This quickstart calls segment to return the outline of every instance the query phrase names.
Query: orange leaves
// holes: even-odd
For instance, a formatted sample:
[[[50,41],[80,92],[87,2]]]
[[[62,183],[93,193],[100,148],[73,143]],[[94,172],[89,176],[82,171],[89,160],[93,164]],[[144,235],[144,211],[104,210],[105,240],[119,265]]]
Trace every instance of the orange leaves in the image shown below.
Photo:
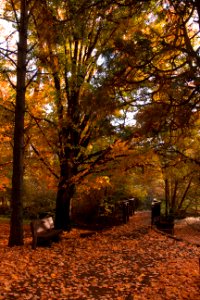
[[[142,273],[142,274],[139,275],[139,277],[137,277],[137,281],[140,282],[142,282],[145,276],[146,275]]]
[[[15,274],[11,274],[12,279],[14,280],[18,280],[19,279],[19,275]]]
[[[0,176],[0,181],[1,179],[0,186],[0,191],[4,191],[7,186],[8,186],[10,182],[9,178],[8,178],[4,176]]]
[[[7,248],[3,242],[8,237],[8,229],[6,224],[0,224],[0,255],[1,259],[0,276],[0,300],[7,299],[35,299],[46,300],[67,299],[71,300],[78,299],[107,299],[130,300],[161,300],[172,299],[181,300],[185,299],[190,300],[198,299],[199,293],[199,249],[184,242],[177,242],[155,232],[148,227],[150,223],[150,213],[136,213],[127,225],[117,227],[91,235],[83,235],[89,231],[77,229],[62,235],[62,239],[59,243],[53,244],[51,248],[42,248],[38,247],[36,251],[31,250],[30,239],[30,232],[26,231],[26,243],[24,247]]]

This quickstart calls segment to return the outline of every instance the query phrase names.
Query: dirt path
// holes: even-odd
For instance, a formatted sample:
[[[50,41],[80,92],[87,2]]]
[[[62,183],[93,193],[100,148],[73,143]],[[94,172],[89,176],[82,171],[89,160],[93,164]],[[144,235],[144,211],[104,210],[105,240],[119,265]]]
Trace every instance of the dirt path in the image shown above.
[[[57,244],[53,244],[51,248],[38,248],[34,252],[30,245],[31,239],[28,231],[26,231],[25,247],[6,247],[8,235],[8,225],[0,224],[0,255],[1,259],[0,266],[0,300],[19,299],[47,300],[56,299],[62,300],[67,299],[93,300],[100,299],[149,300],[173,300],[186,299],[195,300],[199,299],[200,291],[199,258],[199,248],[191,244],[173,240],[150,229],[150,213],[138,213],[131,218],[129,224],[113,228],[106,231],[96,233],[90,236],[84,235],[86,231],[74,229],[69,233],[63,234],[62,241]]]

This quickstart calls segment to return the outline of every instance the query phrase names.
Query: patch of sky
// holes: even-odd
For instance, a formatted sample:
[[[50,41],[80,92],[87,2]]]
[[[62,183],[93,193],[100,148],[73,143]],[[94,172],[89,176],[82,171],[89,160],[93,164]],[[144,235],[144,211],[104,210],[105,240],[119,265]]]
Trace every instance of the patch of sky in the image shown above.
[[[52,105],[48,104],[47,104],[43,106],[45,107],[44,108],[47,114],[49,114],[53,112],[53,110]]]
[[[128,95],[124,96],[119,96],[118,99],[123,105],[124,102],[125,108],[120,110],[118,116],[113,116],[113,120],[111,122],[112,125],[116,127],[118,126],[119,128],[122,126],[135,126],[136,122],[136,118],[135,118],[141,107],[150,104],[151,100],[151,96],[152,90],[149,88],[146,87],[142,88],[137,89],[139,90],[134,90],[133,92]]]

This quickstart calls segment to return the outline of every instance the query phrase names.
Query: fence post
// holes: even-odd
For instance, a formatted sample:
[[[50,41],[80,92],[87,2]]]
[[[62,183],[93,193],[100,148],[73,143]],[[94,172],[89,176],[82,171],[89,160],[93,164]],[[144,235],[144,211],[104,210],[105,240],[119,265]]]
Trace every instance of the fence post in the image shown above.
[[[128,200],[129,202],[129,216],[131,216],[135,213],[136,203],[135,198],[132,198]]]
[[[152,202],[151,209],[151,225],[152,225],[156,224],[160,222],[161,210],[161,201],[158,200],[154,198]]]
[[[123,223],[126,224],[129,220],[129,201],[125,200],[123,202],[122,200],[122,205],[123,219]]]

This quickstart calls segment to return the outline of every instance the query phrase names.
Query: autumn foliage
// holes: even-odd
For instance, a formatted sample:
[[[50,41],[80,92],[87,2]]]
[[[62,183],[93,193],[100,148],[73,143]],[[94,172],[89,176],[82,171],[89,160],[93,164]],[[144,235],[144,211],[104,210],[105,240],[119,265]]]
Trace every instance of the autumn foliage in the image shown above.
[[[199,176],[200,172],[199,107],[199,69],[200,65],[199,50],[200,10],[198,1],[143,0],[139,1],[109,0],[96,1],[90,0],[71,1],[7,0],[1,3],[0,8],[2,38],[0,42],[0,119],[2,125],[0,131],[0,149],[1,153],[0,170],[0,180],[1,203],[11,204],[10,246],[23,244],[23,217],[36,217],[45,210],[50,210],[55,213],[55,225],[57,229],[69,230],[71,226],[71,207],[74,202],[78,211],[82,210],[82,214],[96,212],[101,204],[112,205],[125,198],[138,197],[144,208],[148,208],[154,196],[162,201],[162,212],[167,216],[171,214],[176,217],[199,213]]]
[[[51,248],[38,247],[35,251],[31,249],[31,239],[29,227],[25,227],[25,247],[19,247],[7,248],[8,228],[7,223],[1,223],[0,250],[1,260],[0,279],[0,299],[88,299],[117,299],[121,300],[136,299],[140,300],[153,299],[163,300],[170,299],[183,300],[181,299],[194,300],[198,299],[200,290],[199,265],[199,248],[194,243],[200,243],[199,237],[194,241],[181,224],[175,229],[176,235],[182,234],[182,239],[178,240],[170,238],[155,231],[150,228],[150,213],[136,213],[131,219],[129,224],[98,232],[74,229],[69,233],[63,235],[60,243],[53,244]]]

